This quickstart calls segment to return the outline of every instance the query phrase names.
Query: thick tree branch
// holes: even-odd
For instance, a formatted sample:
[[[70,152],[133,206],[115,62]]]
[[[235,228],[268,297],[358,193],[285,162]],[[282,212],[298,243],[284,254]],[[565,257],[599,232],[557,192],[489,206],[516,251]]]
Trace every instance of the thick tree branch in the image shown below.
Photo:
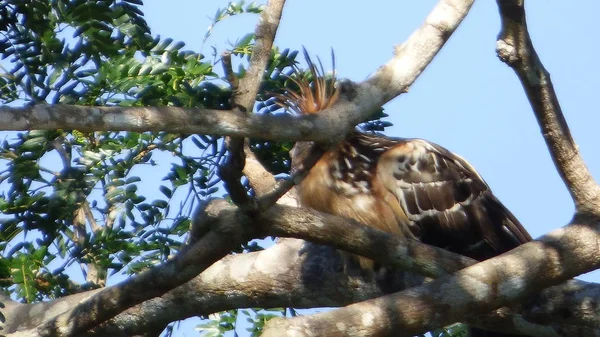
[[[532,107],[553,160],[575,203],[577,211],[600,214],[600,188],[586,166],[571,135],[569,128],[563,114],[549,74],[540,60],[533,46],[527,27],[524,0],[497,0],[498,6],[502,21],[502,26],[497,43],[497,53],[500,59],[514,70],[522,84]]]
[[[419,274],[432,277],[439,277],[453,272],[475,263],[472,259],[455,254],[440,248],[423,244],[417,241],[391,235],[387,233],[348,219],[307,209],[298,208],[278,205],[274,205],[257,220],[262,226],[264,235],[269,235],[281,237],[293,237],[316,243],[329,245],[349,252],[368,257],[401,270],[412,271]]]
[[[407,91],[409,87],[438,53],[466,16],[474,1],[466,0],[440,0],[429,14],[422,25],[403,43],[395,47],[396,57],[378,69],[376,73],[361,86],[360,91],[369,86],[380,88],[379,94],[383,103],[388,101],[402,93]],[[380,104],[371,108],[378,108],[384,104]],[[363,120],[359,118],[357,123]],[[365,89],[365,94],[369,93]]]
[[[171,321],[199,314],[208,314],[234,308],[262,306],[271,307],[289,306],[299,308],[329,307],[349,304],[356,301],[375,297],[410,286],[421,279],[412,274],[396,273],[378,275],[376,282],[366,280],[354,271],[344,271],[343,261],[334,249],[295,240],[284,240],[280,244],[259,253],[230,256],[217,263],[191,282],[165,295],[126,312],[109,324],[118,324],[119,330],[140,333],[149,322],[140,315],[150,309],[170,314],[162,320]],[[590,306],[590,298],[583,300],[583,294],[597,298],[600,294],[599,286],[576,281],[572,281],[562,286],[553,288],[552,294],[559,300],[547,304],[548,299],[545,293],[535,297],[535,306],[525,305],[527,311],[535,309],[538,315],[537,319],[548,326],[538,325],[525,320],[521,316],[505,312],[501,315],[491,315],[487,322],[474,320],[469,323],[483,323],[483,327],[503,326],[510,332],[530,332],[532,336],[548,336],[548,331],[563,331],[574,325],[578,325],[579,332],[568,336],[589,336],[598,331],[594,321],[579,321],[579,316],[570,315],[586,308],[589,315],[598,315],[598,306]],[[550,321],[543,314],[550,311],[562,311],[561,317],[567,316],[571,319]],[[574,302],[571,292],[578,292],[580,302]],[[568,303],[569,307],[565,306],[562,301]]]
[[[578,218],[576,222],[564,228],[552,232],[533,242],[521,246],[505,254],[464,269],[451,276],[446,276],[424,285],[406,291],[372,300],[351,305],[341,309],[326,313],[270,323],[264,336],[289,336],[293,331],[294,336],[326,335],[333,336],[363,335],[390,336],[399,336],[399,331],[408,336],[426,331],[509,304],[532,295],[536,291],[559,283],[578,275],[600,267],[600,252],[597,248],[600,244],[600,223],[595,219]],[[343,329],[338,325],[343,322]]]
[[[308,116],[270,115],[258,115],[242,116],[234,111],[193,108],[157,107],[130,107],[126,108],[114,107],[90,107],[55,105],[39,105],[31,107],[16,108],[0,107],[0,130],[56,129],[60,128],[84,131],[123,130],[132,131],[159,131],[168,130],[174,132],[192,133],[276,140],[310,140],[326,142],[341,138],[357,124],[367,119],[376,110],[393,98],[406,91],[435,56],[466,15],[473,2],[465,0],[446,0],[440,2],[431,12],[423,26],[413,33],[408,40],[396,48],[395,56],[369,79],[358,85],[346,82],[340,102],[322,113]]]
[[[105,336],[140,335],[156,326],[161,327],[170,322],[198,315],[204,315],[234,308],[264,306],[269,307],[291,306],[297,308],[334,307],[379,296],[408,287],[420,281],[419,277],[406,273],[378,274],[375,282],[361,277],[359,271],[345,271],[339,253],[331,248],[293,239],[286,239],[264,251],[247,254],[230,255],[210,267],[191,281],[159,297],[151,299],[124,312],[92,331],[86,336]],[[538,322],[557,332],[564,331],[571,326],[578,326],[579,332],[568,336],[592,336],[600,319],[600,305],[596,299],[600,298],[600,286],[578,281],[570,281],[562,285],[548,289],[523,304],[523,315],[532,320],[527,324],[520,315],[505,315],[497,318],[487,326],[502,324],[509,327],[521,326]],[[89,297],[98,290],[78,294],[48,302],[27,305],[18,304],[17,308],[8,307],[4,312],[8,314],[4,332],[9,333],[41,324],[46,317],[57,314]],[[538,331],[543,331],[544,327],[535,325]],[[532,336],[544,336],[538,332]]]
[[[16,332],[13,336],[76,336],[111,318],[130,307],[162,294],[190,280],[204,270],[213,263],[229,253],[234,248],[256,236],[249,236],[245,229],[249,226],[240,226],[245,222],[243,212],[231,212],[230,208],[221,206],[225,201],[208,204],[201,220],[206,229],[205,234],[193,245],[173,259],[130,278],[115,286],[104,289],[78,305],[51,319],[34,329]],[[236,219],[239,215],[243,219]]]
[[[501,257],[478,264],[459,273],[459,277],[447,277],[404,293],[395,294],[368,302],[368,307],[361,303],[325,315],[331,315],[315,323],[309,316],[292,320],[290,324],[303,320],[289,329],[300,327],[312,328],[317,324],[317,329],[310,331],[318,335],[336,335],[336,322],[344,321],[347,327],[346,334],[354,328],[364,331],[369,327],[361,326],[363,314],[373,314],[374,320],[382,324],[375,324],[369,328],[381,327],[389,330],[378,330],[377,333],[398,334],[395,330],[401,326],[408,334],[426,330],[481,313],[506,304],[524,294],[530,295],[534,291],[587,270],[586,263],[600,264],[599,251],[590,248],[598,239],[598,235],[589,235],[589,227],[573,225],[550,234],[538,242],[525,245]],[[345,219],[312,211],[276,205],[255,222],[260,223],[264,232],[260,235],[281,235],[305,238],[317,242],[325,242],[337,247],[397,266],[425,272],[430,275],[458,270],[472,261],[435,247],[430,247],[415,241],[408,242]],[[218,213],[229,214],[235,212],[238,216],[230,215],[217,221],[247,220],[240,215],[244,213],[223,201],[214,205],[222,209]],[[485,325],[491,321],[489,317],[475,321],[487,328],[510,326],[506,323]],[[458,316],[452,316],[443,303],[451,303],[452,312],[459,311]],[[284,335],[284,331],[275,329],[272,333],[277,336]],[[576,241],[581,235],[591,242]],[[328,326],[322,331],[317,323],[322,323]],[[256,226],[242,224],[237,227],[252,228]],[[399,322],[389,326],[385,325],[390,321]],[[407,303],[419,303],[416,307]]]

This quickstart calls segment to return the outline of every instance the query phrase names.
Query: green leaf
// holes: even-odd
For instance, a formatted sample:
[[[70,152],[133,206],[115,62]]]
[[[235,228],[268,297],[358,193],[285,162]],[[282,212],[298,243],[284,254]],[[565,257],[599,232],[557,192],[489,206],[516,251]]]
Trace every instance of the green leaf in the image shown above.
[[[156,75],[161,74],[169,70],[169,66],[165,64],[159,64],[159,65],[152,67],[152,69],[149,74],[152,75]]]
[[[171,198],[172,196],[172,190],[167,187],[163,185],[160,185],[159,188],[160,192],[164,194],[167,198]]]
[[[154,200],[151,205],[160,208],[166,208],[168,206],[168,202],[164,200]]]

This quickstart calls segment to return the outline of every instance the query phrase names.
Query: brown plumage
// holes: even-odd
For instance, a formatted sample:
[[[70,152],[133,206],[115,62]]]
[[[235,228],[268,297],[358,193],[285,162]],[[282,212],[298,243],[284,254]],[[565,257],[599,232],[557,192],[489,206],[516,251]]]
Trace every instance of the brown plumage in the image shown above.
[[[513,215],[498,201],[480,175],[464,159],[436,144],[420,139],[392,138],[357,132],[353,132],[342,142],[326,152],[311,170],[307,177],[297,186],[301,205],[323,212],[354,219],[369,226],[395,234],[417,239],[425,243],[440,247],[479,260],[483,260],[500,254],[532,239]],[[360,259],[362,267],[369,267],[369,260]],[[299,160],[298,156],[292,156],[293,164]]]
[[[394,138],[354,131],[341,142],[329,148],[297,187],[301,206],[356,220],[366,225],[394,234],[416,239],[478,260],[492,258],[533,239],[510,211],[499,202],[483,179],[466,160],[438,145],[421,139]],[[289,90],[278,97],[278,104],[299,114],[317,113],[333,105],[339,97],[335,84],[335,74],[329,78],[325,77],[322,65],[316,66],[305,51],[310,73],[306,74],[296,68],[290,78],[298,87],[298,91]],[[311,142],[298,142],[292,152],[292,169],[306,156]],[[473,329],[472,336],[508,336]],[[372,268],[372,261],[360,257],[359,262],[363,268]]]
[[[438,145],[421,139],[394,138],[356,131],[349,134],[344,140],[327,151],[298,186],[299,199],[302,206],[309,207],[319,211],[351,218],[370,226],[392,233],[409,237],[480,260],[493,257],[531,240],[530,236],[514,216],[497,200],[484,180],[466,160]],[[318,113],[334,104],[339,96],[335,83],[335,74],[329,78],[325,77],[322,65],[316,66],[305,51],[310,73],[306,74],[296,68],[289,78],[299,87],[297,91],[289,90],[277,97],[278,104],[300,114]],[[298,142],[292,152],[292,168],[302,161],[310,142]]]

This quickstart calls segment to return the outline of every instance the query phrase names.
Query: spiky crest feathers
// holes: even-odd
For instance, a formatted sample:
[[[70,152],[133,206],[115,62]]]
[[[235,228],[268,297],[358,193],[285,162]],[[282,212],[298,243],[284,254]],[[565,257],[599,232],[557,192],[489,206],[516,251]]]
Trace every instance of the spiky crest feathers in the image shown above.
[[[293,72],[287,77],[299,88],[296,90],[288,89],[282,94],[275,95],[276,104],[286,109],[298,114],[313,114],[331,107],[339,99],[339,90],[336,84],[335,61],[334,55],[332,50],[332,60],[333,72],[332,76],[326,76],[323,65],[318,57],[318,66],[314,63],[305,48],[303,51],[308,67],[308,72],[301,70],[297,65],[293,65]]]

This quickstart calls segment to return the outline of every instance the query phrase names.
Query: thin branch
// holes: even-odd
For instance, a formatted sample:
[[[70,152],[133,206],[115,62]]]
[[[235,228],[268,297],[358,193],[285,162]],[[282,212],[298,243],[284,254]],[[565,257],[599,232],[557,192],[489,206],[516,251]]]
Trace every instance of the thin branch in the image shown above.
[[[246,165],[244,166],[243,173],[248,179],[250,187],[254,190],[255,195],[259,197],[269,192],[276,185],[276,181],[273,175],[265,169],[251,149],[248,140],[246,140],[244,146],[244,151],[246,158]]]
[[[232,91],[236,91],[238,89],[239,85],[239,81],[234,72],[233,69],[231,57],[231,51],[227,50],[228,51],[223,52],[221,56],[221,59],[225,76],[228,82],[231,86]]]
[[[245,156],[243,150],[243,138],[231,137],[226,137],[225,142],[228,154],[224,163],[218,167],[218,174],[223,182],[224,187],[228,192],[232,202],[248,210],[252,210],[256,208],[254,200],[248,195],[246,189],[241,182],[243,168],[245,165]]]
[[[95,218],[89,203],[86,199],[82,206],[85,213],[86,218],[92,230],[92,232],[96,234],[103,229],[103,227],[99,225]]]
[[[585,212],[600,215],[600,188],[586,166],[571,135],[569,128],[563,114],[548,71],[545,69],[534,48],[527,27],[524,0],[497,0],[498,6],[502,21],[502,26],[497,43],[497,53],[500,59],[514,70],[520,80],[530,102],[555,165],[573,198],[578,212]]]
[[[255,31],[255,44],[252,51],[247,74],[237,82],[231,79],[234,75],[231,66],[230,54],[224,55],[224,66],[226,70],[226,74],[230,79],[233,90],[232,101],[234,108],[239,114],[248,116],[252,113],[257,93],[262,82],[265,70],[270,57],[274,39],[281,17],[285,0],[270,0],[263,11]],[[244,139],[240,137],[229,137],[226,142],[229,155],[224,165],[219,168],[219,174],[234,203],[251,209],[255,207],[252,199],[248,196],[244,187],[240,181],[245,164]]]
[[[219,176],[223,181],[225,188],[228,192],[232,201],[237,205],[252,209],[255,207],[254,202],[248,195],[245,187],[241,184],[242,170],[245,165],[245,155],[240,148],[240,143],[243,138],[235,137],[225,137],[225,147],[229,155],[225,158],[225,162],[217,168]],[[221,56],[225,77],[230,84],[233,94],[231,98],[231,106],[236,106],[235,98],[235,94],[239,89],[239,81],[234,72],[232,67],[231,52],[226,50]],[[240,109],[236,107],[233,111],[241,115],[246,115],[244,108]]]
[[[313,144],[309,150],[309,153],[295,169],[291,174],[291,176],[287,179],[279,181],[276,185],[272,186],[271,190],[264,194],[258,201],[259,209],[263,211],[267,209],[274,204],[292,188],[308,175],[310,169],[314,166],[324,153],[324,149],[318,144]]]
[[[81,190],[77,192],[79,200],[82,200],[80,207],[75,210],[72,217],[73,233],[72,240],[79,251],[84,250],[87,234],[86,225],[86,221],[89,217],[88,211],[89,209],[89,204],[86,199],[85,193]],[[106,271],[96,264],[92,256],[88,256],[89,262],[80,262],[81,271],[85,277],[87,282],[96,285],[104,287],[105,282]],[[54,140],[52,144],[61,159],[63,166],[59,177],[63,179],[73,178],[70,176],[73,174],[71,162],[71,155],[64,145],[65,139],[61,136]],[[89,222],[93,230],[95,222]]]

